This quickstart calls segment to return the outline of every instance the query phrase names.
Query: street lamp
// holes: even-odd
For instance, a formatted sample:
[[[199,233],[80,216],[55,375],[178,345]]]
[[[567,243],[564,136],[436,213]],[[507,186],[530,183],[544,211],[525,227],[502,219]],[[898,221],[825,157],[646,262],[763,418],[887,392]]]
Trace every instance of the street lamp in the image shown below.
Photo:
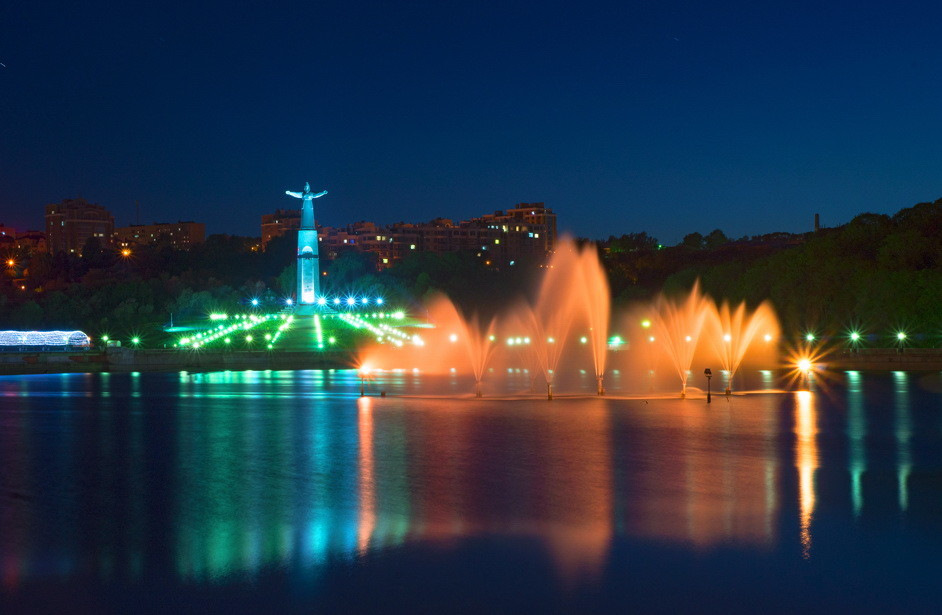
[[[711,384],[710,386],[712,376],[712,372],[710,368],[706,368],[704,371],[708,381],[707,394],[707,403],[710,404],[711,402]]]

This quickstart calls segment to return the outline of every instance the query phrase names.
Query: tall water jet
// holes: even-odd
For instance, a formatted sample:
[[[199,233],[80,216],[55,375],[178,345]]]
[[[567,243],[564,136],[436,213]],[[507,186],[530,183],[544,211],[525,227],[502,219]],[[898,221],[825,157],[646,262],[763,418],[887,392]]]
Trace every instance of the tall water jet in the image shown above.
[[[728,376],[726,394],[730,394],[733,379],[751,345],[760,337],[769,343],[778,336],[778,322],[770,303],[764,302],[752,313],[748,312],[744,302],[734,309],[725,301],[719,309],[712,312],[709,321],[709,336],[710,342]]]
[[[607,350],[607,343],[610,312],[610,293],[606,274],[600,263],[595,245],[591,244],[582,249],[578,259],[578,270],[581,305],[589,328],[589,335],[597,382],[597,394],[601,396],[605,393],[603,383]]]
[[[700,336],[707,317],[715,308],[710,300],[700,292],[699,281],[697,281],[686,298],[680,301],[671,300],[662,295],[657,300],[654,307],[654,314],[651,322],[654,335],[671,361],[681,380],[681,398],[685,398],[686,394],[688,376]]]
[[[571,239],[562,239],[556,252],[550,261],[540,285],[534,305],[524,304],[514,311],[513,326],[518,326],[528,333],[530,340],[528,347],[532,360],[544,375],[548,399],[553,399],[553,386],[555,375],[570,333],[577,304],[577,298],[572,291],[572,278],[576,273],[578,260],[575,246]]]

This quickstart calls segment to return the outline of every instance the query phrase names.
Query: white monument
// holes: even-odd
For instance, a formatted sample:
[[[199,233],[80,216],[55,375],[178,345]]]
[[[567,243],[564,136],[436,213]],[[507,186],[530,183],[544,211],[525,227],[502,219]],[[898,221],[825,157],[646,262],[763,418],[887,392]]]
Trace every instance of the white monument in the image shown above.
[[[286,195],[302,199],[301,222],[298,233],[297,270],[297,290],[296,301],[299,306],[313,306],[320,295],[320,276],[317,233],[315,229],[313,200],[328,194],[326,190],[318,193],[311,192],[309,183],[306,181],[303,192],[286,191]]]

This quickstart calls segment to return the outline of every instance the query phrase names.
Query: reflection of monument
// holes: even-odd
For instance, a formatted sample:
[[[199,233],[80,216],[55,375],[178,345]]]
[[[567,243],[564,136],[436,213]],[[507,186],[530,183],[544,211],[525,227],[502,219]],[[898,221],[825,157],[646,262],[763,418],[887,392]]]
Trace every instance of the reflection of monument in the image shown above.
[[[317,232],[315,228],[314,217],[313,200],[327,194],[326,190],[315,194],[311,192],[309,183],[305,182],[304,192],[296,192],[286,191],[287,195],[302,199],[302,212],[300,228],[298,234],[298,242],[297,291],[296,300],[299,305],[315,305],[316,297],[320,295],[319,278],[320,274],[319,265]]]

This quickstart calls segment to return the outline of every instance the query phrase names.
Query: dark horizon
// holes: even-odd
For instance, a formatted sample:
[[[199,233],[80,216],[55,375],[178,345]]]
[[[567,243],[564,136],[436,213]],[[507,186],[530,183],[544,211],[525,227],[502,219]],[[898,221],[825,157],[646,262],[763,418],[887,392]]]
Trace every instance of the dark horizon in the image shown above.
[[[331,191],[317,210],[321,224],[465,219],[522,202],[543,202],[559,214],[561,230],[592,238],[643,230],[670,246],[689,233],[722,229],[729,237],[810,230],[816,212],[826,227],[845,223],[861,212],[888,213],[942,196],[936,172],[942,164],[938,69],[942,52],[933,44],[942,6],[874,7],[843,3],[822,7],[727,2],[708,6],[603,2],[573,8],[564,3],[479,5],[428,3],[405,6],[330,2],[291,9],[206,3],[167,11],[104,2],[71,6],[37,2],[0,7],[0,221],[19,229],[41,226],[43,206],[80,195],[113,211],[120,227],[135,221],[135,202],[140,201],[140,222],[191,220],[205,222],[209,233],[257,234],[260,215],[293,205],[283,194],[304,184]]]

